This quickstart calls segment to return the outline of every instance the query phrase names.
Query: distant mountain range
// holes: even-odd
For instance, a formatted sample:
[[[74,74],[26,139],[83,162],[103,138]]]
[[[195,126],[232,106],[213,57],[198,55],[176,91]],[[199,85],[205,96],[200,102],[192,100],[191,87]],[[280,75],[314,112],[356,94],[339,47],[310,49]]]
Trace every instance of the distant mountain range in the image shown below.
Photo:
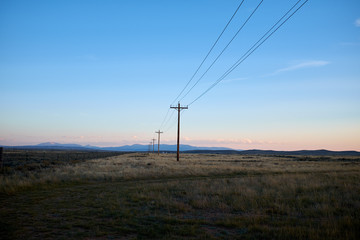
[[[360,152],[354,151],[339,151],[317,150],[284,151],[262,150],[235,150],[230,148],[216,147],[199,147],[188,145],[180,145],[180,151],[190,153],[201,153],[224,154],[239,154],[258,155],[256,154],[265,155],[277,155],[281,156],[286,155],[302,155],[325,156],[360,156]],[[1,146],[6,148],[25,149],[36,149],[59,150],[67,150],[90,151],[112,151],[135,152],[143,152],[152,151],[154,147],[147,145],[142,145],[138,144],[121,146],[117,147],[100,147],[88,145],[85,146],[77,144],[63,144],[52,142],[45,142],[47,143],[36,144],[38,145],[14,146]],[[177,149],[177,145],[160,144],[160,152],[175,152]],[[157,145],[154,145],[155,153],[157,150]]]
[[[137,152],[153,150],[153,147],[148,145],[142,145],[138,144],[121,146],[117,147],[100,147],[88,145],[85,146],[77,144],[62,144],[54,142],[48,142],[42,143],[36,145],[14,146],[2,146],[8,148],[31,149],[44,149],[67,150],[89,150],[112,151],[116,151]],[[229,148],[217,147],[197,147],[189,145],[180,145],[180,151],[188,151],[203,150],[207,151],[209,150],[214,151],[233,150]],[[161,144],[160,147],[160,151],[177,151],[177,145],[173,145]],[[154,146],[155,151],[157,151],[158,147],[156,143]]]

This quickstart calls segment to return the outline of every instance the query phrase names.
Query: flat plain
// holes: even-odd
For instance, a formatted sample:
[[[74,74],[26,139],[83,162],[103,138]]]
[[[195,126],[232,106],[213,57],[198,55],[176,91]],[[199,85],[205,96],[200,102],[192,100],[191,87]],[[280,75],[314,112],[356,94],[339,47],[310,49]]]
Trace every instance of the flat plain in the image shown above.
[[[30,168],[7,169],[0,177],[0,233],[2,239],[360,239],[360,158],[348,156],[296,156],[217,154],[182,154],[178,163],[175,154],[128,153],[116,156],[56,164],[41,165]]]

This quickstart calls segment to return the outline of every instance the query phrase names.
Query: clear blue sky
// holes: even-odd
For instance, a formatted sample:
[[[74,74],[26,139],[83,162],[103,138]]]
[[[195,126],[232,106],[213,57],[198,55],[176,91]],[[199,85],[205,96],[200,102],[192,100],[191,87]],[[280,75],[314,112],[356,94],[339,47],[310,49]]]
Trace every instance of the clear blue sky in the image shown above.
[[[7,145],[35,144],[48,141],[87,144],[102,146],[115,146],[127,144],[147,144],[161,125],[170,105],[188,81],[238,6],[240,0],[173,0],[133,1],[89,0],[35,1],[2,0],[0,7],[0,144]],[[201,146],[224,146],[240,149],[269,149],[288,150],[303,149],[360,150],[360,0],[324,1],[309,0],[307,4],[233,72],[214,88],[184,111],[182,117],[182,143]],[[209,72],[181,103],[187,105],[215,81],[294,4],[297,0],[281,1],[265,0],[258,10]],[[259,2],[246,0],[203,67],[208,66],[229,40]],[[162,143],[176,144],[176,114],[163,126]]]

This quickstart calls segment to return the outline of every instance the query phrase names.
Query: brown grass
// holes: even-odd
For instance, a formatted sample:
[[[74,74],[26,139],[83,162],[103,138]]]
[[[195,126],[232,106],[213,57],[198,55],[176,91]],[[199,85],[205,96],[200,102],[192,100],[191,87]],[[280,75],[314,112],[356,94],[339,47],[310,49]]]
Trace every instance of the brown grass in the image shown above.
[[[258,174],[274,173],[329,172],[339,172],[358,171],[360,160],[356,157],[299,157],[253,156],[231,155],[205,154],[183,154],[180,161],[177,162],[174,154],[150,155],[143,153],[134,153],[77,163],[57,166],[50,168],[46,168],[35,171],[21,172],[16,172],[9,176],[0,175],[0,192],[10,193],[25,187],[30,187],[34,185],[73,181],[106,180],[156,179],[163,178],[220,175]]]
[[[7,176],[1,176],[0,211],[2,222],[0,230],[6,238],[73,238],[130,239],[135,238],[170,239],[354,239],[360,239],[360,160],[355,157],[295,157],[224,155],[206,154],[184,154],[178,163],[174,154],[152,155],[137,153],[102,159],[92,160],[71,165],[61,166]]]

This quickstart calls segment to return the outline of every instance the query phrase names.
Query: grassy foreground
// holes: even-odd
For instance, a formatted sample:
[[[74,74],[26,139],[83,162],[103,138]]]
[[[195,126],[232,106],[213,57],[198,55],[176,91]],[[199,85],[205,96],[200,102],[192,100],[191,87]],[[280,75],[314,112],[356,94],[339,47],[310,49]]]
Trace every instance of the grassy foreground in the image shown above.
[[[166,154],[160,156],[141,154],[126,154],[118,156],[26,172],[13,172],[13,174],[0,176],[0,235],[2,239],[249,239],[360,239],[360,159],[353,157],[294,157],[223,155],[209,155],[183,154],[180,162],[176,162],[174,155]]]

